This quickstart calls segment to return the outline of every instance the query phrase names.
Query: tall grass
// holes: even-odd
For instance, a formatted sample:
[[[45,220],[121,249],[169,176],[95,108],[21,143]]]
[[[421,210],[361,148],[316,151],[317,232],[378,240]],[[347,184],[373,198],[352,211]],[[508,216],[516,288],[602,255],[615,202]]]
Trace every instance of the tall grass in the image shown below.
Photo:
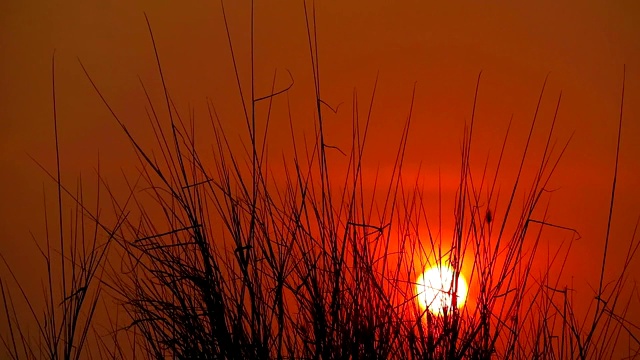
[[[102,295],[99,282],[103,274],[103,264],[118,224],[109,228],[102,224],[100,216],[100,193],[97,194],[96,210],[90,210],[85,200],[82,178],[78,178],[74,192],[63,186],[61,179],[58,134],[58,122],[56,105],[55,55],[51,62],[52,69],[53,124],[55,139],[56,172],[52,174],[36,162],[57,185],[56,200],[56,215],[57,231],[50,227],[46,193],[43,194],[44,204],[44,216],[45,242],[44,247],[31,235],[46,266],[47,276],[43,283],[41,296],[30,295],[12,269],[7,259],[0,253],[0,257],[9,277],[19,292],[23,307],[17,306],[5,276],[0,279],[0,290],[2,297],[3,313],[9,336],[2,335],[2,342],[7,355],[10,359],[36,358],[59,359],[79,359],[87,355],[83,350],[91,332],[93,319]],[[17,312],[19,308],[28,309],[31,318],[37,326],[34,335],[25,324],[28,320],[26,316]],[[73,200],[69,215],[65,217],[63,195],[67,195]],[[43,310],[36,309],[37,305],[45,306]],[[57,240],[58,248],[53,244]],[[98,178],[100,173],[98,164]]]
[[[624,297],[628,267],[640,244],[633,234],[624,268],[612,284],[604,284],[609,234],[605,239],[600,282],[587,318],[575,313],[573,291],[561,281],[571,246],[580,236],[574,228],[550,222],[541,206],[550,179],[570,141],[557,149],[554,132],[561,96],[547,136],[541,140],[533,136],[541,121],[537,112],[546,95],[543,83],[513,184],[504,184],[505,169],[501,166],[511,130],[507,129],[497,163],[480,169],[472,161],[476,103],[482,80],[479,75],[469,121],[462,134],[460,175],[453,204],[452,237],[444,236],[447,225],[427,217],[426,194],[420,181],[404,175],[403,166],[413,113],[413,96],[408,104],[391,174],[366,180],[363,174],[378,81],[363,106],[357,91],[353,94],[350,149],[333,146],[323,123],[328,111],[336,112],[322,97],[314,10],[305,8],[310,59],[313,73],[316,106],[315,131],[310,140],[296,135],[295,122],[289,110],[288,124],[292,150],[278,159],[269,154],[267,129],[272,119],[271,108],[274,101],[287,100],[294,83],[277,90],[274,80],[270,96],[255,96],[253,73],[250,90],[242,87],[237,66],[235,72],[243,105],[247,130],[242,149],[233,145],[212,102],[208,103],[208,121],[204,124],[177,110],[169,93],[150,24],[149,29],[164,93],[159,106],[146,91],[149,125],[156,139],[153,149],[144,148],[110,104],[81,63],[89,81],[131,143],[140,163],[139,172],[125,178],[130,192],[124,200],[117,197],[99,175],[97,188],[106,189],[117,222],[109,227],[99,218],[100,206],[91,211],[83,205],[81,186],[75,195],[62,185],[59,168],[53,177],[58,186],[60,275],[53,272],[50,239],[43,253],[48,268],[47,306],[43,316],[30,309],[40,332],[26,337],[10,294],[2,281],[3,302],[10,335],[2,338],[11,358],[79,358],[84,355],[104,358],[209,359],[225,358],[288,359],[373,359],[610,358],[626,337],[638,345],[638,328],[624,318],[631,305]],[[446,266],[469,279],[470,293],[465,306],[457,307],[458,297],[453,296],[440,316],[417,305],[416,280],[426,267]],[[85,346],[97,304],[100,297],[115,299],[128,322],[121,326],[120,313],[113,317],[109,336],[95,330],[97,353]],[[63,235],[62,196],[66,193],[76,203],[72,236]],[[545,235],[552,231],[566,233],[565,240],[548,254],[541,250]],[[614,211],[618,153],[616,153],[609,219]],[[269,110],[265,118],[257,117],[256,104],[266,103]],[[543,141],[543,153],[536,156],[530,150],[534,141]],[[209,134],[210,144],[195,142],[203,132]],[[452,277],[451,293],[458,294],[458,276]],[[92,228],[88,251],[83,233]],[[232,39],[228,36],[233,62],[237,65]],[[24,300],[30,302],[25,290],[19,287]],[[621,105],[619,135],[623,132]],[[99,245],[98,232],[106,239]]]

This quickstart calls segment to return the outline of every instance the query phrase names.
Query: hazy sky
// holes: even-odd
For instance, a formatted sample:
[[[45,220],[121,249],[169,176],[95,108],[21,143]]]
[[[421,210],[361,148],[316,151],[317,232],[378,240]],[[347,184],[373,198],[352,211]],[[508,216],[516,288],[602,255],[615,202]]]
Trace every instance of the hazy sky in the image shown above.
[[[442,169],[444,180],[456,177],[463,124],[470,119],[476,78],[482,70],[477,116],[475,159],[482,165],[487,154],[497,154],[509,120],[513,116],[513,139],[510,152],[514,159],[520,152],[546,74],[550,74],[541,110],[540,142],[551,121],[560,91],[562,96],[555,138],[560,146],[576,132],[551,185],[556,190],[550,208],[550,221],[578,229],[583,237],[575,246],[572,267],[586,278],[597,273],[606,225],[621,95],[623,64],[627,70],[618,200],[613,227],[612,256],[623,257],[640,211],[640,82],[640,1],[617,1],[453,2],[441,1],[318,1],[316,15],[323,100],[344,108],[329,121],[330,140],[338,146],[348,145],[352,95],[355,87],[363,104],[369,101],[374,80],[379,75],[371,136],[372,150],[381,167],[391,166],[401,127],[408,113],[412,89],[416,85],[413,128],[408,146],[407,171]],[[115,110],[143,142],[150,139],[139,76],[157,100],[162,97],[144,12],[150,19],[173,99],[182,111],[194,107],[197,116],[206,116],[206,98],[211,99],[231,131],[242,131],[244,125],[219,1],[39,1],[5,0],[0,3],[0,251],[22,270],[31,269],[35,249],[28,231],[42,237],[44,184],[49,203],[55,199],[51,183],[28,154],[52,171],[55,166],[51,90],[51,59],[55,48],[60,142],[64,180],[73,186],[79,173],[91,180],[99,153],[103,175],[114,178],[137,165],[129,145],[81,71],[79,57]],[[296,81],[290,96],[293,113],[301,128],[313,129],[311,70],[302,1],[256,1],[255,26],[256,95],[268,94],[276,68],[278,88],[289,82],[288,69]],[[243,84],[248,84],[249,9],[246,1],[227,1],[226,8]],[[287,142],[288,132],[274,127],[273,142]],[[286,103],[277,105],[282,112]]]

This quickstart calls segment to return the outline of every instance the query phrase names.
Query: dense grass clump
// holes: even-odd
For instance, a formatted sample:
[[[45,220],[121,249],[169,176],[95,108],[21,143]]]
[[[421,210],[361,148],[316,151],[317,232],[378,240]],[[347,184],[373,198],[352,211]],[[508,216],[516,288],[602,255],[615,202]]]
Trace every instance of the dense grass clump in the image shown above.
[[[503,183],[501,165],[509,134],[508,129],[494,171],[474,171],[471,160],[476,92],[470,120],[462,135],[460,174],[452,207],[454,220],[450,238],[443,236],[443,223],[426,215],[425,192],[418,180],[403,176],[403,161],[411,127],[413,98],[395,150],[396,158],[389,176],[364,180],[363,171],[371,116],[375,102],[375,85],[364,109],[354,93],[350,149],[338,148],[329,143],[323,121],[326,112],[335,110],[322,99],[313,17],[307,17],[316,106],[315,131],[308,139],[295,135],[296,119],[288,118],[291,148],[279,161],[268,154],[268,127],[273,118],[256,116],[256,105],[287,97],[292,85],[261,98],[253,96],[244,107],[246,130],[242,147],[234,146],[210,102],[206,124],[176,110],[163,78],[160,56],[153,44],[164,91],[161,107],[147,93],[150,127],[157,141],[152,149],[142,147],[84,69],[91,84],[132,144],[140,163],[139,171],[126,177],[129,195],[118,198],[99,174],[97,188],[105,190],[113,211],[111,223],[102,220],[100,202],[94,210],[84,204],[81,185],[72,193],[60,182],[60,168],[52,175],[58,186],[59,247],[48,239],[42,251],[48,270],[44,313],[34,308],[25,291],[19,287],[38,325],[36,334],[27,330],[3,278],[1,285],[4,314],[9,332],[2,337],[9,358],[70,358],[286,359],[380,359],[609,358],[624,338],[638,346],[637,327],[624,319],[629,307],[622,297],[627,274],[623,271],[612,285],[600,282],[587,318],[575,314],[572,291],[561,280],[571,243],[580,237],[576,230],[548,221],[539,205],[564,150],[553,147],[555,116],[540,157],[532,157],[530,150],[539,121],[536,109],[513,184]],[[440,316],[418,306],[414,283],[425,267],[449,266],[468,280],[470,289],[466,305],[458,308],[456,295]],[[567,235],[550,256],[538,254],[546,231],[561,231]],[[68,196],[76,203],[68,235],[64,231],[62,197]],[[97,325],[94,315],[101,299],[107,304],[106,324]],[[636,238],[629,241],[628,266],[638,247]],[[195,142],[201,132],[208,132],[209,144]],[[458,278],[453,277],[451,291],[457,294]],[[607,261],[607,244],[602,259],[602,275]],[[614,205],[615,177],[614,173],[610,215]],[[537,106],[543,101],[544,85]]]

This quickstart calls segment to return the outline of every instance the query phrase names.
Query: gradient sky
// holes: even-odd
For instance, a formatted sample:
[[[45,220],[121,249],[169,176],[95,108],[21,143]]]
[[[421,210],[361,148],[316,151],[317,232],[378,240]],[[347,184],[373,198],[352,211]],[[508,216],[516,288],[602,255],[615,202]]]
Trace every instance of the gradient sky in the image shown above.
[[[553,194],[549,215],[552,222],[578,229],[583,238],[575,244],[569,265],[578,280],[596,287],[608,211],[624,63],[627,70],[618,200],[614,215],[611,259],[622,259],[640,212],[640,24],[640,1],[582,1],[480,2],[476,1],[317,1],[318,40],[323,98],[329,103],[346,107],[328,124],[333,144],[347,146],[349,140],[350,104],[355,87],[363,104],[368,102],[376,74],[380,74],[372,130],[373,153],[382,168],[392,165],[400,129],[408,113],[412,89],[416,82],[414,121],[407,151],[407,171],[442,171],[446,191],[454,190],[457,167],[463,124],[470,119],[476,78],[482,70],[477,119],[475,158],[479,164],[499,151],[509,118],[513,115],[513,161],[520,151],[546,74],[549,78],[541,111],[541,136],[552,118],[558,96],[563,91],[556,138],[560,144],[576,133],[550,187],[559,189]],[[55,166],[51,92],[51,56],[56,48],[59,129],[64,181],[74,185],[78,173],[90,179],[100,153],[102,174],[112,179],[136,165],[131,148],[82,73],[77,57],[82,61],[115,110],[143,142],[150,139],[138,75],[157,98],[161,92],[143,11],[149,15],[170,90],[179,109],[192,106],[204,117],[206,98],[212,99],[223,119],[240,119],[239,102],[219,1],[170,2],[166,1],[37,1],[5,0],[0,3],[0,251],[23,272],[33,268],[35,248],[28,231],[42,239],[43,183],[50,203],[55,198],[52,185],[28,154],[53,171]],[[268,94],[275,69],[279,69],[277,83],[282,87],[288,82],[287,68],[296,80],[291,96],[294,117],[312,131],[313,105],[309,57],[303,7],[300,1],[256,1],[256,94]],[[248,8],[243,1],[228,1],[226,6],[243,82],[248,82]],[[226,122],[231,131],[243,131],[244,121]],[[273,131],[275,142],[287,140],[288,132]]]

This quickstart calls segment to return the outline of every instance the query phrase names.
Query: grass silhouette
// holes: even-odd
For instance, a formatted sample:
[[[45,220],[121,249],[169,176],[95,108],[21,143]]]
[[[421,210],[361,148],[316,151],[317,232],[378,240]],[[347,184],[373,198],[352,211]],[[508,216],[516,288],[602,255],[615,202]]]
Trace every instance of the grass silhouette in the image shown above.
[[[342,149],[329,143],[324,123],[328,111],[338,111],[322,99],[314,11],[305,7],[309,49],[315,88],[315,132],[310,140],[295,135],[294,122],[289,111],[289,130],[292,149],[275,167],[268,156],[267,131],[259,131],[260,124],[269,129],[273,99],[287,97],[295,81],[280,90],[273,85],[270,96],[256,97],[252,72],[251,89],[242,88],[237,66],[235,72],[241,99],[249,95],[252,101],[243,104],[247,133],[242,148],[234,147],[211,101],[207,129],[197,128],[194,117],[178,111],[168,91],[151,26],[149,31],[163,88],[162,106],[155,105],[143,83],[155,145],[152,149],[144,148],[111,106],[81,62],[82,70],[131,143],[141,165],[135,176],[125,176],[129,192],[124,199],[117,197],[97,171],[98,198],[107,196],[115,219],[109,224],[102,218],[99,199],[95,210],[85,206],[81,181],[73,192],[61,182],[54,76],[53,87],[57,166],[55,173],[45,171],[57,183],[58,248],[48,236],[41,252],[48,269],[44,311],[37,310],[6,259],[2,259],[38,327],[35,334],[28,331],[4,276],[0,281],[4,316],[9,331],[2,339],[8,358],[77,359],[81,358],[274,359],[372,359],[610,358],[625,335],[638,346],[638,327],[625,319],[631,303],[624,298],[628,267],[640,242],[633,235],[623,270],[613,283],[604,283],[610,227],[614,205],[623,109],[621,105],[608,227],[603,249],[599,284],[586,317],[575,313],[573,291],[560,280],[573,242],[580,238],[578,231],[537,216],[550,179],[570,141],[556,149],[553,134],[561,98],[557,99],[556,111],[539,159],[529,152],[539,123],[538,110],[545,96],[543,84],[513,185],[504,190],[501,164],[509,136],[507,129],[495,171],[472,172],[471,156],[476,103],[482,79],[478,76],[471,117],[462,134],[460,175],[453,206],[455,219],[450,240],[443,236],[443,225],[427,217],[424,188],[403,175],[403,162],[412,122],[413,98],[397,146],[390,179],[364,179],[363,169],[377,82],[362,114],[357,92],[353,98],[350,149]],[[458,308],[456,295],[440,316],[418,306],[414,283],[425,267],[446,266],[467,278],[470,290],[467,305]],[[545,259],[540,244],[549,230],[564,232],[569,236]],[[95,315],[100,300],[116,301],[118,309],[109,313],[106,325],[97,326]],[[74,202],[70,218],[64,217],[63,195]],[[269,109],[266,118],[258,118],[255,107],[266,102]],[[209,131],[211,143],[196,143],[197,133]],[[237,65],[232,41],[227,28],[233,63]],[[450,290],[456,294],[459,285],[454,275]],[[66,235],[64,221],[72,223]],[[546,261],[540,274],[536,265]],[[373,180],[373,190],[364,184]]]

